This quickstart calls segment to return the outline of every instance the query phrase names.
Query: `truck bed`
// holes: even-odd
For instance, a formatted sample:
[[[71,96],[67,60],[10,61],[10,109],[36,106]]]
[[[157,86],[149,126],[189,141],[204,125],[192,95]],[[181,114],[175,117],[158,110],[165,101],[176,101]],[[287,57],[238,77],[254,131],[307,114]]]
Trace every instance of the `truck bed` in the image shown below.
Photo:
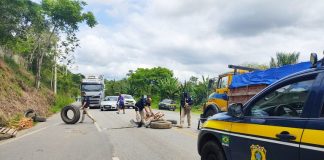
[[[230,89],[229,98],[229,103],[227,104],[236,103],[240,103],[244,104],[245,103],[255,95],[268,86],[266,85],[263,84],[259,85],[255,85],[242,87]]]

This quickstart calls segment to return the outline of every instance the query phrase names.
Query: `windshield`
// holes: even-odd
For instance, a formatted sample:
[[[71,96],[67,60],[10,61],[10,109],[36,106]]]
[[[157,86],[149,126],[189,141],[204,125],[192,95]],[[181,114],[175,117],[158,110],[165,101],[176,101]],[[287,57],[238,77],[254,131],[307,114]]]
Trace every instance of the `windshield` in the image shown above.
[[[134,98],[130,95],[124,95],[124,98],[127,99],[132,99]]]
[[[84,84],[81,86],[81,90],[84,91],[101,91],[102,89],[102,85],[100,84]]]
[[[228,76],[224,76],[226,77],[223,77],[219,79],[217,88],[227,88],[228,86]]]
[[[172,100],[168,99],[166,99],[161,102],[165,103],[171,103]]]
[[[118,97],[107,97],[103,100],[106,101],[117,101],[118,99]]]

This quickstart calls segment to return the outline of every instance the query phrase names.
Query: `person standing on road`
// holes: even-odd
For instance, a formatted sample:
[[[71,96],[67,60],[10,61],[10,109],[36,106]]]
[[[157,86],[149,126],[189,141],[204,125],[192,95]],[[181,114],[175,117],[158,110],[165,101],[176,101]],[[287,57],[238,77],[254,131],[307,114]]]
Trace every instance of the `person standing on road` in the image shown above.
[[[82,113],[82,115],[80,123],[84,123],[83,122],[86,114],[93,122],[94,123],[96,122],[94,118],[87,112],[89,111],[87,111],[90,105],[90,101],[89,97],[87,97],[85,92],[82,92],[82,101],[81,110],[83,110]]]
[[[154,114],[151,107],[152,99],[150,95],[148,95],[146,101],[146,106],[148,107],[145,107],[145,112],[146,110],[147,117],[150,117],[154,115]]]
[[[136,108],[134,109],[138,109],[140,116],[141,119],[138,125],[138,128],[142,127],[143,124],[145,124],[144,108],[146,104],[147,101],[146,100],[143,95],[140,100],[136,102],[135,106]]]
[[[188,128],[192,127],[191,126],[191,107],[193,103],[192,99],[191,98],[187,92],[184,92],[183,95],[183,99],[182,97],[181,104],[182,110],[181,115],[180,128],[183,128],[184,122],[185,117],[187,116]]]
[[[118,109],[117,113],[118,115],[120,113],[120,109],[123,109],[123,114],[125,114],[125,107],[124,102],[124,98],[119,92],[119,96],[117,102]]]

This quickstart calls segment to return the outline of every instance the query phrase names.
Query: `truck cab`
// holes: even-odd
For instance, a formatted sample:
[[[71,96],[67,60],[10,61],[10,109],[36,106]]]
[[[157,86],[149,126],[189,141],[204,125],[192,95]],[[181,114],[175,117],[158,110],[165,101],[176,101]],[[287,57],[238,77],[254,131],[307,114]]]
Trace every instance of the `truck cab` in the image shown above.
[[[101,101],[104,99],[105,95],[104,96],[105,87],[104,80],[103,76],[91,76],[93,75],[85,77],[82,81],[80,89],[81,89],[81,92],[85,92],[86,96],[89,97],[90,101],[90,108],[100,108]]]
[[[316,55],[312,54],[311,63],[312,61],[312,68],[307,70],[296,73],[286,77],[268,86],[244,104],[236,103],[230,105],[227,112],[219,113],[209,118],[204,124],[199,134],[198,143],[198,150],[202,160],[236,160],[240,159],[263,160],[269,159],[282,160],[290,159],[297,160],[323,160],[324,156],[324,80],[324,63],[323,58],[318,64]]]

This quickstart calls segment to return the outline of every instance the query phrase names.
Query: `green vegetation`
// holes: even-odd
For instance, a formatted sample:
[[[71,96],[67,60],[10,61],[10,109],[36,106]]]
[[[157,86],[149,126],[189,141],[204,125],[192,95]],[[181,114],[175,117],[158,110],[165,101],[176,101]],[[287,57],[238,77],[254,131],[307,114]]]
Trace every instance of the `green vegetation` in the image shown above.
[[[84,8],[87,4],[81,0],[43,0],[38,3],[28,0],[1,0],[0,3],[0,48],[5,54],[3,59],[5,63],[10,69],[4,68],[0,65],[0,80],[7,80],[4,82],[13,82],[4,84],[0,88],[1,92],[0,95],[5,97],[0,100],[4,101],[5,98],[12,97],[12,101],[6,101],[7,105],[14,105],[15,101],[21,102],[21,98],[36,98],[45,105],[52,105],[49,103],[55,103],[51,111],[56,112],[63,106],[72,102],[75,96],[79,95],[79,87],[82,75],[71,73],[68,69],[73,63],[73,53],[79,45],[79,41],[76,34],[82,22],[90,27],[96,26],[97,22],[92,12],[85,12]],[[17,108],[14,110],[10,110],[10,114],[8,110],[2,109],[0,111],[4,113],[3,117],[8,117],[5,119],[10,119],[15,116],[16,112],[21,112],[22,108]],[[52,93],[47,90],[58,91],[54,102],[52,100]],[[13,57],[18,57],[21,64],[16,64]],[[47,113],[43,110],[49,109],[43,106],[44,109],[36,108],[42,110],[45,115]]]
[[[50,112],[54,113],[58,112],[65,106],[69,104],[70,104],[75,101],[75,99],[71,97],[64,95],[57,95],[55,98],[55,102],[53,107],[50,110]]]
[[[298,63],[299,56],[300,54],[299,52],[287,53],[282,52],[278,52],[276,55],[276,59],[272,57],[270,62],[270,66],[271,68],[275,67],[279,67],[290,64],[294,64]]]
[[[139,68],[135,71],[129,71],[124,79],[116,81],[116,80],[105,81],[106,87],[106,95],[115,95],[118,93],[125,93],[133,95],[137,99],[139,99],[141,95],[151,95],[153,100],[152,104],[152,108],[158,109],[158,103],[162,100],[166,98],[175,100],[179,110],[180,99],[182,92],[189,92],[194,100],[194,105],[193,110],[197,111],[201,109],[202,104],[206,101],[208,89],[208,84],[209,78],[202,77],[200,82],[198,77],[191,77],[188,81],[184,82],[180,82],[177,78],[175,78],[172,71],[166,68],[158,67],[149,69],[147,68]]]

